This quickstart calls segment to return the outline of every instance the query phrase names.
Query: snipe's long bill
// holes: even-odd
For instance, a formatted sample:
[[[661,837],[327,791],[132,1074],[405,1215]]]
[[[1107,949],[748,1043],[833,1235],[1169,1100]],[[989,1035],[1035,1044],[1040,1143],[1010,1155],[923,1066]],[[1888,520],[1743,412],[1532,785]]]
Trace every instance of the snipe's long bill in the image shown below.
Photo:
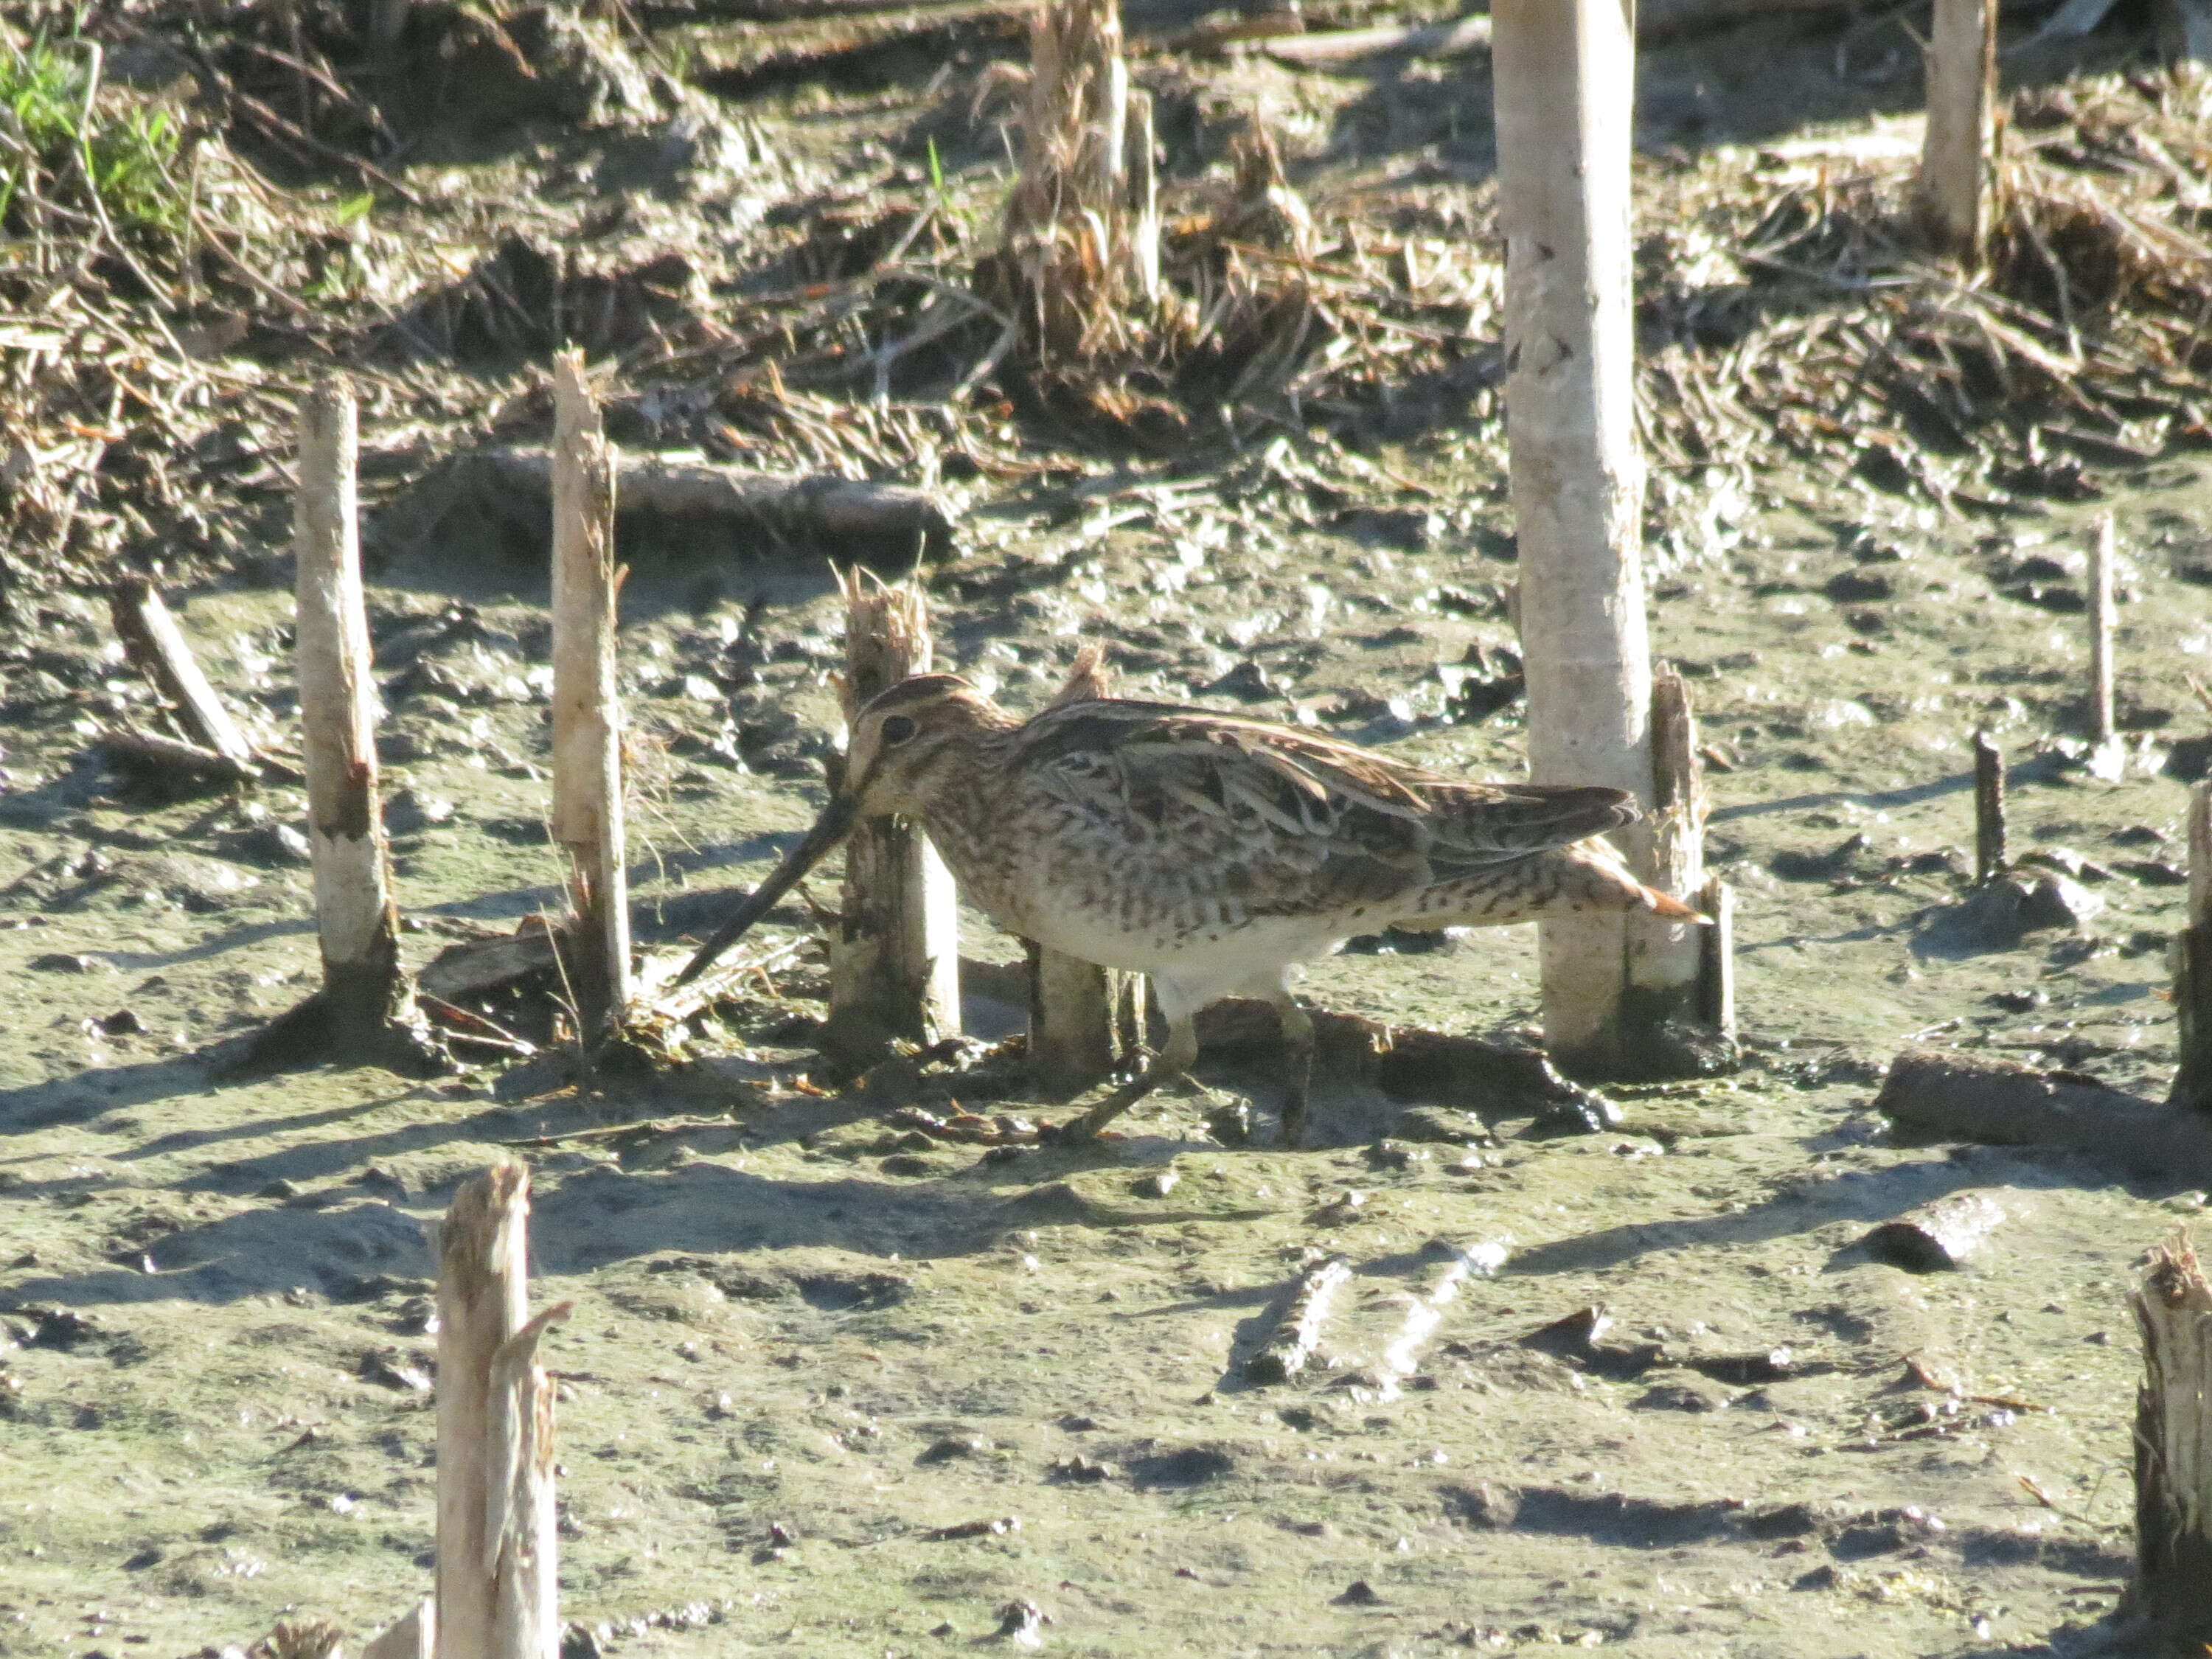
[[[1363,933],[1508,924],[1583,913],[1638,910],[1685,921],[1702,921],[1689,907],[1637,881],[1603,835],[1635,820],[1632,799],[1615,788],[1480,782],[1449,777],[1304,731],[1218,712],[1093,695],[1095,659],[1088,658],[1059,701],[1024,721],[952,674],[912,677],[872,701],[854,722],[843,781],[807,836],[692,958],[678,982],[691,980],[774,905],[866,817],[896,812],[921,823],[951,869],[963,896],[1006,931],[1086,961],[1150,975],[1169,1036],[1154,1063],[1066,1126],[1064,1134],[1086,1137],[1196,1060],[1196,1013],[1226,995],[1261,997],[1279,1009],[1293,1069],[1285,1137],[1295,1143],[1303,1119],[1313,1038],[1312,1021],[1288,989],[1288,970]]]

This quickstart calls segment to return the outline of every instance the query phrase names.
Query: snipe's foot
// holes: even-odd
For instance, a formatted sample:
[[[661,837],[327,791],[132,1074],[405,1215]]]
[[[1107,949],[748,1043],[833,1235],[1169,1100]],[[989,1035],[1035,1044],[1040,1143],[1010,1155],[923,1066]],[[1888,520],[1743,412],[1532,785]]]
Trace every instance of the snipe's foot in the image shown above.
[[[1198,1054],[1194,1024],[1186,1021],[1170,1028],[1166,1045],[1139,1076],[1115,1089],[1088,1110],[1059,1127],[1048,1139],[1064,1143],[1094,1139],[1102,1129],[1138,1102],[1164,1084],[1187,1073]]]

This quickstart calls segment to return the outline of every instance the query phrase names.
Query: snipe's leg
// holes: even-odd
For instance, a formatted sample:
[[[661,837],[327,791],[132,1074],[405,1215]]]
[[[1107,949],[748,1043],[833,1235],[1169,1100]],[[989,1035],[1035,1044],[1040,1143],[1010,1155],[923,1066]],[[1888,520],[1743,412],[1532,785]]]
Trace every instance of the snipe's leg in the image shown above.
[[[1301,1142],[1308,1109],[1316,1042],[1316,1028],[1310,1014],[1286,989],[1274,1000],[1286,1052],[1288,1091],[1282,1115],[1283,1146],[1295,1149]]]
[[[1063,1140],[1087,1140],[1152,1091],[1187,1073],[1198,1059],[1199,1048],[1194,1014],[1188,1013],[1170,1024],[1164,1046],[1139,1076],[1113,1091],[1091,1109],[1062,1126],[1054,1138]]]

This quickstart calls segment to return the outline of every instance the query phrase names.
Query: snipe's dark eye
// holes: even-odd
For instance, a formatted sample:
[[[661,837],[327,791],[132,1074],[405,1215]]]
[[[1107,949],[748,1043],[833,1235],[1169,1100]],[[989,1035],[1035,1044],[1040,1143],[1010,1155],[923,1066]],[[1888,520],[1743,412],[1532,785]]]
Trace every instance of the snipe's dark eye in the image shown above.
[[[882,741],[887,747],[902,744],[914,737],[917,729],[915,720],[904,715],[892,715],[884,720],[881,728]]]

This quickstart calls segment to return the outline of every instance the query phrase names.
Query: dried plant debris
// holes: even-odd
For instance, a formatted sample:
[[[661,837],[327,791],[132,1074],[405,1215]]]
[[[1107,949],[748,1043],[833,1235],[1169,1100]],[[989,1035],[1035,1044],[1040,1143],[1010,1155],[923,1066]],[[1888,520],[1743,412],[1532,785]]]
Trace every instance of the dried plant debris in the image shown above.
[[[2203,81],[2112,75],[2020,95],[2014,102],[1985,270],[1966,273],[1927,257],[1911,226],[1915,149],[1907,134],[1888,131],[1710,154],[1667,185],[1678,211],[1652,213],[1638,263],[1648,349],[1640,413],[1656,459],[1677,465],[1745,461],[1776,441],[1795,453],[1844,455],[1874,485],[1982,507],[2018,497],[2075,499],[2097,493],[2087,466],[2148,462],[2171,443],[2212,443],[2203,384],[2209,355],[2200,321],[2212,300],[2212,247],[2201,180],[2212,157]]]

